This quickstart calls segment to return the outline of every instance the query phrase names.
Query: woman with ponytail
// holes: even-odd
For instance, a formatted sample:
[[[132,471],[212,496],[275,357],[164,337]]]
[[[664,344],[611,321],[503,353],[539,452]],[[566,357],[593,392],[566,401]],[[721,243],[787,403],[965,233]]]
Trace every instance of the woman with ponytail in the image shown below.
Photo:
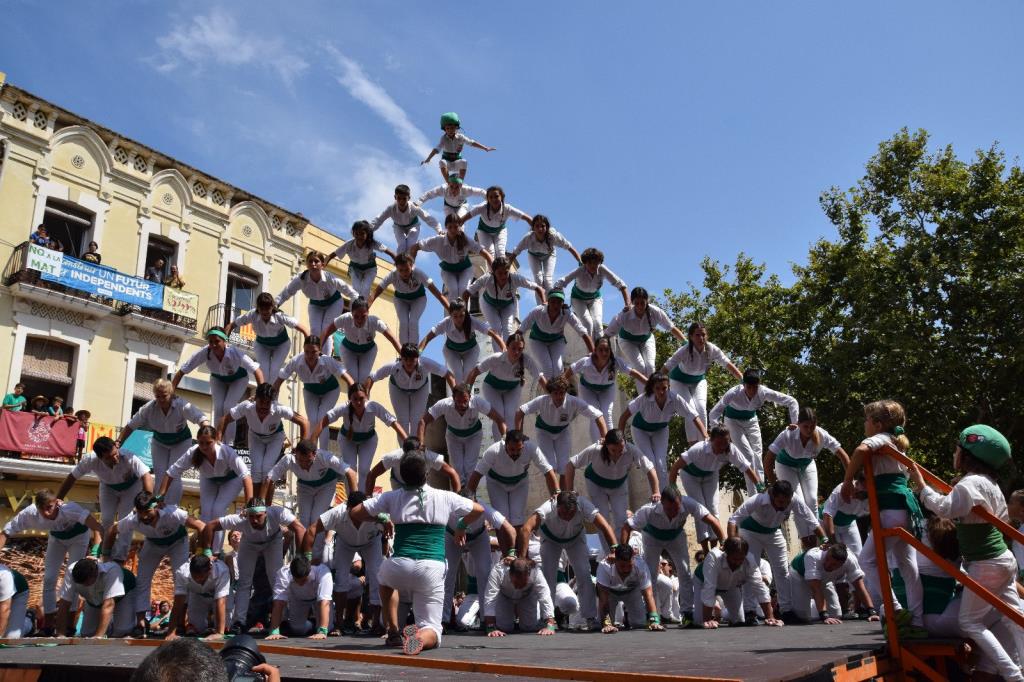
[[[419,347],[422,352],[435,337],[444,335],[446,339],[443,352],[449,371],[454,375],[456,383],[464,382],[470,371],[478,364],[480,351],[476,336],[480,332],[491,337],[493,345],[501,351],[506,350],[501,336],[484,322],[470,315],[465,302],[461,298],[452,301],[449,311],[449,315],[431,328],[420,343]]]
[[[288,333],[288,328],[297,330],[305,336],[309,335],[309,329],[294,318],[286,315],[275,306],[273,295],[267,292],[262,292],[257,296],[255,309],[237,317],[225,327],[225,334],[230,338],[233,330],[250,324],[256,336],[253,348],[256,360],[268,382],[276,377],[284,363],[291,345],[291,339]]]
[[[439,265],[441,269],[441,277],[448,297],[452,299],[460,298],[468,288],[473,272],[470,254],[479,254],[489,266],[493,259],[491,254],[482,247],[480,243],[469,240],[462,228],[462,224],[456,215],[448,215],[445,221],[445,234],[428,238],[413,245],[409,253],[414,259],[420,250],[434,252],[439,258]]]
[[[603,334],[609,337],[618,336],[619,353],[629,369],[634,369],[646,377],[655,372],[656,343],[654,332],[657,327],[669,333],[678,340],[683,341],[684,337],[665,312],[657,306],[650,304],[648,291],[641,287],[635,287],[630,294],[631,306],[615,315],[605,329]],[[637,390],[641,390],[645,380],[636,379]]]
[[[510,261],[504,256],[498,256],[492,261],[489,274],[485,274],[474,281],[463,295],[463,299],[468,306],[471,296],[479,296],[479,307],[488,325],[499,334],[500,338],[505,338],[515,330],[515,321],[519,316],[517,289],[526,288],[534,290],[540,305],[545,302],[545,290],[536,283],[517,272],[510,272]],[[496,342],[492,341],[492,348],[495,353],[502,349]]]

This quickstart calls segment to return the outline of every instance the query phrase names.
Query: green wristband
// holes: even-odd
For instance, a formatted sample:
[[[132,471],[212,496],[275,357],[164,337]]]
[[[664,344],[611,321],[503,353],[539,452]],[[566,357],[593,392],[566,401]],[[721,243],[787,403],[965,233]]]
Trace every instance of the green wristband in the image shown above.
[[[270,631],[269,635],[279,635],[280,633],[280,628],[274,628]]]
[[[384,512],[380,512],[376,517],[377,523],[381,524],[385,524],[389,522],[390,518],[389,514]]]
[[[101,553],[101,544],[94,544],[90,546],[89,555],[93,557],[99,557]]]
[[[557,631],[557,624],[548,622],[546,625],[546,628],[551,631]]]
[[[213,553],[211,548],[207,548],[203,550],[203,555],[207,557],[212,557]]]
[[[648,614],[648,622],[654,624],[660,624],[660,614],[656,612],[652,612]]]
[[[498,627],[491,625],[487,625],[486,628],[486,632],[490,633],[496,631]]]
[[[458,520],[456,524],[456,528],[459,530],[466,530],[467,528],[467,524],[464,517]]]
[[[318,627],[317,631],[319,635],[320,634],[327,635],[329,631],[327,627],[325,627],[321,626],[322,627]]]

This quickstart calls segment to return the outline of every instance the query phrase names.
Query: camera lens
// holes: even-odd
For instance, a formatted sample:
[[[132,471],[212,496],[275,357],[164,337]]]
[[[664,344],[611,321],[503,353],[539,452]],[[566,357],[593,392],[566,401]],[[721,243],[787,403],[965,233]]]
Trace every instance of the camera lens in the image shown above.
[[[220,653],[223,660],[229,680],[234,680],[238,677],[252,678],[251,670],[255,666],[266,662],[264,657],[259,651],[257,643],[250,635],[244,634],[235,637],[223,647]]]

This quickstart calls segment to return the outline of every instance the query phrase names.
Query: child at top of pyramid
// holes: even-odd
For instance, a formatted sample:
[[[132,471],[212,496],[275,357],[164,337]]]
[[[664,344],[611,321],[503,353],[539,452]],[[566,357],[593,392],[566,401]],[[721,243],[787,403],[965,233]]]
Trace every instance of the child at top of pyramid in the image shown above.
[[[466,175],[467,163],[462,156],[462,150],[465,144],[489,152],[494,151],[495,147],[489,147],[469,138],[461,132],[461,124],[458,114],[454,112],[443,113],[440,120],[441,127],[444,132],[438,144],[420,165],[428,164],[436,154],[441,153],[440,170],[443,179],[446,183],[450,175],[455,175],[464,180]]]

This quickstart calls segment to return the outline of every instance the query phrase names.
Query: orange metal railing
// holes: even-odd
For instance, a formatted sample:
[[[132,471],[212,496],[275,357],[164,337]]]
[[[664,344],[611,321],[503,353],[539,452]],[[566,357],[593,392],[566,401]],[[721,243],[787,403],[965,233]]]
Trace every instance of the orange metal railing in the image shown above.
[[[986,601],[1006,617],[1024,628],[1024,614],[1012,607],[946,560],[904,528],[882,528],[880,520],[877,493],[873,475],[872,456],[864,459],[865,483],[868,491],[871,525],[878,564],[881,591],[886,615],[886,631],[890,657],[896,662],[901,673],[914,670],[933,682],[945,682],[946,676],[935,670],[916,653],[900,642],[895,616],[895,607],[891,598],[892,590],[887,556],[885,549],[885,538],[896,537],[915,548],[951,577]],[[908,467],[917,466],[928,484],[941,493],[948,494],[952,487],[923,467],[890,446],[874,451],[873,456],[888,456]],[[1012,540],[1024,543],[1024,534],[978,505],[972,512],[992,524]]]

